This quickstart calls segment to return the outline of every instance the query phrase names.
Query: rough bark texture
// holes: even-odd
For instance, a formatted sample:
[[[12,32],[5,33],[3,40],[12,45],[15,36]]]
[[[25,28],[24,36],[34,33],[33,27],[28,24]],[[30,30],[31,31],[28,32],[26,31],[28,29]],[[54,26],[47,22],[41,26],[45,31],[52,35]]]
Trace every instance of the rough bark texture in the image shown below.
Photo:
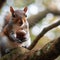
[[[35,51],[30,50],[30,51],[27,50],[23,48],[17,48],[10,53],[1,58],[0,60],[53,60],[59,56],[60,54],[60,37],[52,41],[45,45],[42,49]],[[24,51],[26,52],[23,52]]]

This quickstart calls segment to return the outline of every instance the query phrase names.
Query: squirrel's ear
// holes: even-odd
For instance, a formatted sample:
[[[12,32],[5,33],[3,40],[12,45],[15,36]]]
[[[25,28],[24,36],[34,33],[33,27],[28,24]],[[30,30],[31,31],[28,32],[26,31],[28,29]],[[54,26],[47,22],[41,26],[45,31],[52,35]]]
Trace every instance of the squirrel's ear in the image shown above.
[[[28,8],[26,6],[24,9],[25,14],[27,12]]]
[[[12,6],[10,6],[10,12],[13,13],[14,13],[14,10]]]

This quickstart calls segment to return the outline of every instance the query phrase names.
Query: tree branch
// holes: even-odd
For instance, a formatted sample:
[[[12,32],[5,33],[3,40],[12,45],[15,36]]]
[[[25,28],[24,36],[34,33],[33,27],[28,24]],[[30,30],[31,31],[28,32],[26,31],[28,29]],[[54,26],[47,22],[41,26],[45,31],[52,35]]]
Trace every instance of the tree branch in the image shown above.
[[[60,37],[52,41],[47,44],[40,50],[30,53],[28,57],[25,59],[23,60],[28,60],[26,59],[30,60],[28,59],[33,60],[53,60],[59,56],[60,54]]]
[[[40,34],[36,37],[30,46],[30,47],[27,48],[30,50],[34,48],[34,47],[42,36],[44,36],[45,33],[54,28],[58,26],[59,24],[60,26],[60,19],[59,21],[49,26],[44,28]]]
[[[34,25],[40,21],[45,17],[48,12],[49,14],[49,10],[47,9],[43,11],[38,13],[38,14],[30,16],[27,20],[28,20],[30,28],[34,26]]]
[[[27,20],[28,20],[30,28],[32,27],[37,23],[43,19],[46,15],[46,14],[51,13],[55,15],[56,16],[60,15],[60,12],[56,11],[52,11],[46,8],[47,9],[43,11],[38,13],[38,14],[30,16]]]
[[[6,55],[1,58],[0,59],[1,60],[53,60],[59,56],[60,54],[60,37],[46,44],[42,49],[36,51],[30,50],[32,51],[29,51],[21,47],[19,48],[17,48],[10,53]],[[25,51],[24,53],[22,52]]]

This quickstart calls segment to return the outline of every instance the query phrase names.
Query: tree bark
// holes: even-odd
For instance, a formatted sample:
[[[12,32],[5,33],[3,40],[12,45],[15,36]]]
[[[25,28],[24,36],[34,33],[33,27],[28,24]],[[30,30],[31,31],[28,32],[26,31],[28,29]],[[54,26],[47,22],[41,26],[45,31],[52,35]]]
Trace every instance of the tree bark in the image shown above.
[[[53,60],[59,56],[60,54],[60,37],[57,39],[52,41],[47,44],[40,50],[30,53],[28,57],[23,60],[28,60],[26,59],[30,60],[28,59],[33,60]]]
[[[29,51],[23,48],[17,48],[10,53],[1,58],[0,59],[1,60],[53,60],[59,56],[60,54],[60,37],[46,44],[42,49],[34,51],[32,50]],[[23,52],[24,51],[26,52]]]

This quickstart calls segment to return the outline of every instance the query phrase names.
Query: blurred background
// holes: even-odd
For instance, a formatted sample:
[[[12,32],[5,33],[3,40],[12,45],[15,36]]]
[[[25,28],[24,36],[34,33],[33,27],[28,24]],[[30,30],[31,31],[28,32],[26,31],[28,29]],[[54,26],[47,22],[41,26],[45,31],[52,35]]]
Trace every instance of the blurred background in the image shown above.
[[[4,19],[5,15],[9,13],[10,9],[9,11],[10,6],[14,7],[14,9],[21,9],[22,10],[26,5],[28,8],[28,10],[26,14],[27,14],[27,19],[29,23],[30,27],[30,32],[31,40],[33,41],[36,37],[43,29],[43,28],[48,26],[52,24],[53,23],[58,22],[56,21],[60,20],[60,0],[0,0],[0,32],[4,23]],[[44,45],[50,41],[55,39],[59,37],[60,35],[60,26],[59,26],[55,28],[46,33],[40,40],[36,46],[35,49],[39,49],[43,47]],[[56,60],[60,60],[59,56]]]

